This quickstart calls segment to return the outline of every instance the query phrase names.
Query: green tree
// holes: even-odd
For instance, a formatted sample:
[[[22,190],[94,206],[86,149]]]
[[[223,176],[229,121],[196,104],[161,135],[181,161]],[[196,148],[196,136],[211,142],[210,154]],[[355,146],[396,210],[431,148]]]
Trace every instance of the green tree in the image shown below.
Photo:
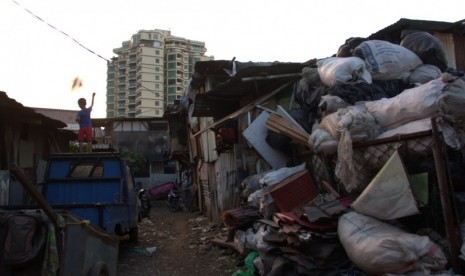
[[[132,170],[135,175],[140,175],[138,176],[145,174],[147,171],[147,161],[143,155],[141,153],[127,150],[123,150],[122,154],[122,158],[127,162],[129,167],[131,167]]]

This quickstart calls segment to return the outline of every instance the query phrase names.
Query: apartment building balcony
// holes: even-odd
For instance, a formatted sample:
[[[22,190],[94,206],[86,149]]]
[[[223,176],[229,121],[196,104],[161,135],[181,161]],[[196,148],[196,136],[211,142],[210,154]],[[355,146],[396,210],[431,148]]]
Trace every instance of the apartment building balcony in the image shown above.
[[[134,57],[130,57],[129,61],[128,62],[129,65],[136,64],[137,63],[137,59],[135,55]]]
[[[171,38],[166,42],[165,47],[167,49],[172,48],[183,49],[187,49],[188,47],[188,43],[183,39],[176,40],[176,39]]]

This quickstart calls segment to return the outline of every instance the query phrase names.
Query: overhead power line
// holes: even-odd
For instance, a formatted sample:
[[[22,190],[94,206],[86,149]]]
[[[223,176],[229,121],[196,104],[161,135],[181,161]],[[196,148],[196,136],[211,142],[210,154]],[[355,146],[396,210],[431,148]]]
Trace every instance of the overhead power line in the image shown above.
[[[110,62],[109,60],[98,54],[93,51],[87,47],[82,44],[74,38],[63,31],[62,31],[44,20],[26,8],[22,6],[17,1],[13,0],[11,1],[15,3],[15,4],[22,8],[37,19],[41,21],[57,31],[68,37],[81,47],[85,49],[91,53],[104,60],[108,62]]]
[[[41,21],[57,31],[68,37],[81,47],[85,49],[91,53],[106,61],[109,63],[111,61],[98,54],[82,44],[74,38],[63,31],[62,31],[44,20],[26,8],[24,7],[15,0],[12,0],[15,4],[22,8],[27,12],[37,19]],[[154,94],[159,92],[158,91],[150,89],[142,85],[140,86],[145,89],[149,92]],[[142,66],[142,68],[153,69],[155,68],[150,67]]]

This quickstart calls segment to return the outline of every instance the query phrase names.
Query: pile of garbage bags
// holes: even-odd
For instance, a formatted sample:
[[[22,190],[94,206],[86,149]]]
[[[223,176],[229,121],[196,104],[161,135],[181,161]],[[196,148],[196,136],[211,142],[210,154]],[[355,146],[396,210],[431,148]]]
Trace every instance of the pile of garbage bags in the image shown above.
[[[437,121],[448,148],[461,153],[465,140],[465,85],[463,73],[449,67],[442,45],[438,39],[426,32],[410,30],[402,32],[401,44],[394,44],[387,41],[352,38],[342,45],[335,56],[319,60],[314,67],[304,68],[294,96],[301,109],[309,113],[308,120],[302,123],[304,129],[310,129],[308,146],[314,154],[337,154],[337,161],[334,167],[334,175],[343,186],[342,193],[330,192],[322,187],[322,183],[311,183],[321,192],[306,204],[297,207],[291,211],[280,210],[273,202],[272,186],[306,168],[305,164],[260,173],[245,179],[241,184],[244,203],[255,208],[262,215],[253,222],[235,229],[234,242],[241,252],[251,252],[249,272],[255,269],[261,275],[364,275],[423,275],[437,273],[444,275],[454,275],[447,257],[447,241],[434,229],[419,229],[414,234],[397,220],[421,213],[416,196],[408,182],[397,181],[398,185],[383,185],[382,178],[372,179],[369,185],[354,196],[353,192],[361,190],[353,160],[353,142],[373,140],[432,129],[432,119]],[[373,168],[379,171],[393,170],[392,164],[403,163],[396,154],[382,158],[373,153],[365,156]],[[381,187],[389,187],[383,192],[375,191]],[[403,166],[394,166],[398,173]],[[419,147],[407,142],[408,147]]]

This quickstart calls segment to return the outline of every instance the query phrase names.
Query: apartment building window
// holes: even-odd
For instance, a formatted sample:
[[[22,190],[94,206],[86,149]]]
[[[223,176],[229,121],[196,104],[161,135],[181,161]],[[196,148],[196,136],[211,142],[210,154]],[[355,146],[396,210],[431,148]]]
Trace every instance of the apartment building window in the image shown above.
[[[159,106],[159,101],[155,101],[155,106]]]
[[[159,115],[159,110],[155,110],[155,114],[158,115]]]
[[[158,75],[156,75],[155,78],[155,80],[160,80],[160,76]]]
[[[156,72],[160,72],[160,67],[156,66],[155,69]]]
[[[161,63],[160,62],[160,61],[157,57],[155,60],[156,65],[157,64]]]
[[[156,48],[161,48],[161,43],[159,41],[155,41],[153,44],[153,47]]]
[[[176,79],[168,79],[168,85],[175,85],[176,83]]]
[[[155,50],[155,54],[158,55],[160,55],[160,51],[159,50]]]
[[[176,59],[176,54],[169,54],[167,60],[170,61],[175,61]]]
[[[172,71],[168,71],[167,73],[167,77],[176,77],[176,71],[170,70]]]
[[[176,87],[168,87],[167,91],[169,95],[170,94],[175,94],[176,92]]]
[[[170,63],[168,63],[168,69],[175,69],[176,67],[176,63],[174,62]]]
[[[160,87],[160,86],[157,82],[155,85],[156,90],[157,89],[161,88]]]

